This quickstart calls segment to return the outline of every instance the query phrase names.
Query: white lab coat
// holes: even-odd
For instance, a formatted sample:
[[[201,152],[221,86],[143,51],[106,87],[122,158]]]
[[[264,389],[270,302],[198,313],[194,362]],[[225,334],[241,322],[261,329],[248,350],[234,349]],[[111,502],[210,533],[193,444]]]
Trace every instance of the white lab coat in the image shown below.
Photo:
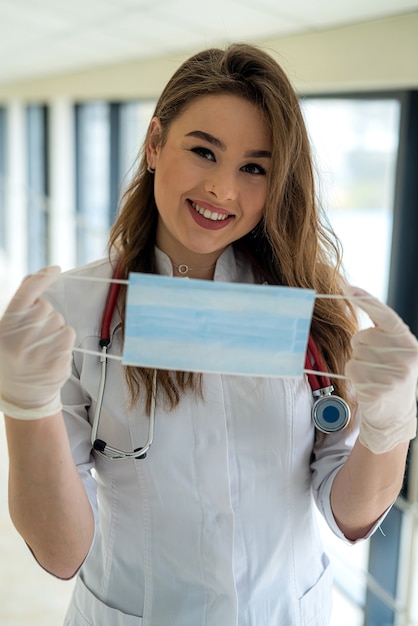
[[[331,610],[332,584],[329,562],[321,543],[314,500],[335,533],[342,537],[331,512],[329,498],[333,477],[344,462],[355,439],[356,431],[328,435],[322,446],[316,446],[310,413],[312,396],[306,379],[262,379],[212,374],[203,376],[203,399],[187,394],[174,411],[167,411],[157,392],[154,443],[145,460],[108,460],[91,451],[90,434],[99,383],[100,370],[99,357],[75,352],[72,376],[61,392],[73,455],[96,515],[96,533],[90,552],[79,573],[64,626],[327,626]],[[64,275],[51,289],[47,297],[77,331],[77,346],[97,351],[101,319],[108,283],[73,280],[71,276],[111,277],[110,264],[105,259]],[[121,362],[111,359],[108,366],[108,374],[98,437],[112,445],[130,451],[147,441],[148,419],[141,403],[132,410],[127,409],[127,390]],[[249,264],[229,248],[218,261],[214,280],[255,282]],[[122,339],[116,314],[112,323],[112,354],[122,354]],[[171,266],[167,257],[157,250],[160,273],[171,274]]]

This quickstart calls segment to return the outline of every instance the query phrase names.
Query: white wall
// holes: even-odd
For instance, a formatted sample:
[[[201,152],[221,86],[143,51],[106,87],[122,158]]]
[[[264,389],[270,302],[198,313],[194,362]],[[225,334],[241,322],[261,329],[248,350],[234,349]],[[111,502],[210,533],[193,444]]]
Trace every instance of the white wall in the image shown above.
[[[280,61],[298,90],[305,92],[314,92],[334,90],[361,90],[418,87],[418,12],[325,30],[312,31],[297,35],[258,42],[265,47]],[[0,85],[0,103],[15,98],[44,101],[59,97],[69,97],[81,100],[97,98],[124,99],[143,97],[154,97],[158,95],[167,79],[188,54],[144,61],[133,61],[40,79]]]

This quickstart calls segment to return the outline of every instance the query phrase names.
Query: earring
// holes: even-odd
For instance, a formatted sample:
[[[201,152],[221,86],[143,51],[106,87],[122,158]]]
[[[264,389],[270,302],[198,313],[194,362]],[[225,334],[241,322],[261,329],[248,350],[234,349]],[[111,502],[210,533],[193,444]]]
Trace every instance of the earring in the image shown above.
[[[152,174],[151,175],[155,174],[155,168],[153,168],[149,165],[147,165],[147,169],[148,173]]]

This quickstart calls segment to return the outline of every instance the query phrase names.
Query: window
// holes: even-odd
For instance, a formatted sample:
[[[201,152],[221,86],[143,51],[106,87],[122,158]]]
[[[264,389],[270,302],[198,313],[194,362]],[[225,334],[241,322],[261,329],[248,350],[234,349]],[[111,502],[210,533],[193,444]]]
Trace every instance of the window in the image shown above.
[[[397,167],[401,103],[397,97],[341,97],[305,97],[301,103],[312,145],[317,178],[319,200],[343,247],[343,262],[350,282],[364,288],[381,299],[387,300],[391,254],[396,172]],[[337,539],[321,521],[325,541],[332,560],[335,574],[335,615],[333,623],[339,626],[363,626],[366,612],[368,616],[376,609],[370,605],[373,599],[366,588],[369,573],[376,579],[376,553],[385,556],[389,545],[397,550],[398,530],[390,526],[392,540],[379,550],[370,550],[370,541],[349,546]],[[397,558],[391,558],[386,570],[396,582]],[[383,524],[383,533],[386,525],[393,523],[389,520]],[[398,512],[394,510],[395,519]]]
[[[396,98],[312,98],[303,99],[302,106],[314,150],[321,204],[325,209],[332,226],[342,242],[345,268],[352,283],[364,288],[383,300],[387,297],[390,257],[396,165],[399,135],[400,103]]]
[[[134,102],[122,103],[95,102],[76,106],[76,125],[77,219],[77,263],[82,264],[98,258],[106,254],[106,247],[110,227],[116,215],[120,197],[130,180],[138,151],[142,143],[154,106],[152,102]]]
[[[76,200],[77,222],[77,264],[80,265],[104,256],[110,219],[110,104],[103,102],[94,102],[76,106],[76,181],[77,189]]]
[[[27,213],[28,247],[27,255],[29,272],[37,271],[48,263],[48,186],[47,111],[46,107],[37,105],[29,105],[26,110],[27,173]]]
[[[5,248],[6,243],[5,239],[6,221],[6,159],[5,148],[7,140],[6,137],[6,109],[0,106],[0,250]]]
[[[145,137],[149,123],[152,117],[155,106],[155,101],[134,101],[121,104],[120,109],[120,141],[119,145],[120,161],[120,181],[122,185],[122,190],[128,185],[135,167],[137,158]]]

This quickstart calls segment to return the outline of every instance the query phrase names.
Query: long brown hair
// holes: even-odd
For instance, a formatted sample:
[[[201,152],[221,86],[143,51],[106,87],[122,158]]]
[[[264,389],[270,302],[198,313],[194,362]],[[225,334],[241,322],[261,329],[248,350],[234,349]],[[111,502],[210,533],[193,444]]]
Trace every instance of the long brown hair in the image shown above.
[[[165,141],[171,124],[196,97],[212,94],[231,94],[247,99],[260,109],[270,129],[272,141],[272,163],[268,176],[268,192],[263,219],[256,228],[234,244],[249,258],[258,272],[272,282],[278,284],[313,289],[318,293],[340,294],[343,280],[341,272],[341,255],[338,241],[319,209],[315,193],[314,178],[309,140],[297,96],[282,68],[270,55],[256,47],[245,44],[233,44],[225,50],[209,49],[195,55],[183,63],[168,82],[157,103],[154,114],[160,120],[162,127],[161,146]],[[154,198],[153,177],[147,170],[146,153],[146,139],[140,153],[136,175],[123,197],[119,215],[111,231],[109,250],[122,258],[122,274],[126,277],[130,271],[156,272],[154,249],[158,214]],[[355,316],[350,305],[339,299],[316,299],[311,331],[330,371],[342,373],[350,352],[350,339],[356,328]],[[175,406],[186,389],[200,390],[200,376],[188,373],[158,371],[158,383],[171,407]],[[133,403],[144,388],[150,405],[152,372],[145,368],[127,368],[127,378]],[[351,402],[344,380],[334,379],[333,384],[337,393]],[[122,296],[121,311],[123,324],[125,302]]]

